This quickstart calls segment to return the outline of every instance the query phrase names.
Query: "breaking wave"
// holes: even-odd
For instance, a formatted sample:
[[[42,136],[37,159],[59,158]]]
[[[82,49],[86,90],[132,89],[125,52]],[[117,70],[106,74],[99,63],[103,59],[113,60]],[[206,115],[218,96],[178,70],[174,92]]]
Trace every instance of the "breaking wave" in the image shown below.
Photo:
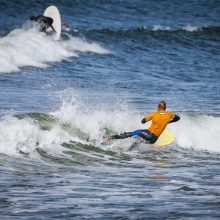
[[[135,27],[127,29],[100,29],[92,29],[87,31],[81,30],[83,32],[93,34],[101,34],[113,36],[112,35],[118,36],[122,36],[133,37],[137,35],[147,35],[158,36],[158,33],[165,34],[183,34],[190,33],[194,32],[201,35],[208,34],[219,34],[220,32],[220,27],[213,27],[209,26],[205,27],[200,27],[192,25],[187,25],[180,28],[170,27],[172,26],[153,25],[155,26],[149,27],[142,26],[140,27]]]
[[[11,32],[5,36],[0,38],[0,63],[1,61],[0,73],[9,73],[19,71],[21,67],[30,66],[42,68],[48,67],[51,62],[59,62],[68,58],[73,57],[79,56],[79,53],[86,53],[88,52],[100,54],[109,54],[110,52],[106,49],[97,43],[93,42],[88,42],[83,38],[75,37],[68,35],[65,40],[55,41],[44,33],[38,31],[38,27],[28,27],[28,25],[22,28],[16,29]]]
[[[120,110],[110,111],[102,109],[85,111],[79,101],[75,96],[73,90],[68,90],[68,98],[63,96],[63,101],[61,107],[57,111],[46,114],[40,113],[29,113],[20,115],[10,116],[8,115],[1,118],[0,123],[0,153],[12,155],[21,153],[29,154],[34,152],[38,149],[50,149],[52,152],[58,149],[63,149],[63,144],[73,143],[78,144],[82,147],[90,146],[100,150],[112,149],[113,147],[110,145],[103,144],[104,129],[108,128],[118,133],[125,131],[129,131],[140,128],[145,128],[146,125],[142,125],[140,121],[143,115],[139,114],[135,114],[128,111],[118,111]],[[172,124],[167,127],[174,133],[176,138],[173,146],[189,149],[198,150],[204,150],[214,152],[220,152],[220,138],[218,134],[220,119],[219,117],[208,116],[204,115],[198,116],[193,116],[181,115],[181,120],[177,123]]]

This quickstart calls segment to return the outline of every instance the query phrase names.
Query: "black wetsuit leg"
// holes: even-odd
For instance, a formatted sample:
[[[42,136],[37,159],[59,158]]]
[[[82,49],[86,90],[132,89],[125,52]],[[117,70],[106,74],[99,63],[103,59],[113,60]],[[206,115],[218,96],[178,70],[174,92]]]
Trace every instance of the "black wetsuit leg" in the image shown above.
[[[126,132],[118,135],[112,135],[111,138],[114,139],[124,139],[130,137],[131,137],[131,133],[130,132]]]
[[[43,17],[45,18],[40,21],[44,24],[43,25],[42,31],[44,31],[45,32],[47,28],[51,27],[53,31],[55,31],[56,32],[52,25],[53,21],[53,19],[49,17]]]
[[[111,138],[114,139],[124,139],[129,137],[138,136],[145,140],[146,143],[151,144],[155,143],[157,140],[159,138],[148,130],[144,129],[146,130],[137,130],[133,132],[127,132],[117,135],[112,135]]]
[[[53,26],[52,27],[53,21],[54,20],[50,17],[48,17],[41,15],[37,16],[32,16],[31,15],[30,20],[32,20],[41,24],[41,31],[45,32],[47,28],[51,27],[53,31],[55,31],[56,32]]]
[[[146,141],[146,143],[150,144],[154,144],[157,140],[159,138],[148,130],[141,130],[143,131],[139,134],[137,135],[142,138]]]

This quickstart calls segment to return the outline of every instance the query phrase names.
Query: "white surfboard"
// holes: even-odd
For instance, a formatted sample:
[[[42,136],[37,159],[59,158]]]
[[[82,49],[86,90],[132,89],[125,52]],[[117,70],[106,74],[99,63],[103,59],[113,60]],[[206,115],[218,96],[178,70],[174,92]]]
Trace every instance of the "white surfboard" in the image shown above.
[[[61,32],[61,19],[59,11],[57,7],[55,6],[49,6],[44,12],[44,16],[49,17],[53,19],[53,23],[52,25],[54,28],[56,32],[55,31],[52,35],[55,41],[59,40]],[[46,31],[49,33],[53,32],[52,28],[48,28]]]

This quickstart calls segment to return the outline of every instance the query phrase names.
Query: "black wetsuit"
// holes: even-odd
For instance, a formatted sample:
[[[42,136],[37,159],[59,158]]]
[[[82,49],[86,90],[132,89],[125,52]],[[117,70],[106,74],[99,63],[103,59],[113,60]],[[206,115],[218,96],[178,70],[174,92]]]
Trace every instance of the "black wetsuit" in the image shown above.
[[[157,140],[159,138],[148,130],[146,129],[142,130],[136,130],[132,132],[127,132],[117,135],[110,136],[113,138],[111,139],[123,139],[134,136],[138,136],[144,139],[145,142],[149,144],[154,144]]]
[[[31,15],[30,20],[37,22],[41,24],[41,31],[45,32],[47,29],[47,28],[51,27],[53,30],[54,31],[56,32],[52,25],[53,24],[53,20],[52,18],[41,15],[37,16],[32,16]]]

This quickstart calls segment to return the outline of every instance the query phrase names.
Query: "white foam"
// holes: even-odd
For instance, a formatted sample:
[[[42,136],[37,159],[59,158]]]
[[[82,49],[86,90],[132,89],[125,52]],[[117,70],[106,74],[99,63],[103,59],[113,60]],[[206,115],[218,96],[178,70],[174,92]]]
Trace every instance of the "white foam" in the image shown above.
[[[175,30],[179,30],[173,27],[158,25],[154,25],[152,29],[154,31],[166,31]],[[200,27],[189,25],[185,25],[187,26],[183,26],[182,29],[183,30],[189,32],[193,32],[200,31],[201,29]]]
[[[193,116],[195,117],[187,116],[182,116],[180,121],[179,122],[174,124],[173,127],[170,124],[170,128],[176,136],[176,144],[181,147],[184,148],[189,148],[201,150],[206,150],[211,151],[220,152],[220,137],[219,133],[220,125],[220,118],[218,117],[208,116],[202,115],[204,116]]]
[[[168,26],[155,25],[152,29],[154,31],[163,31],[165,30],[168,31],[172,29]]]
[[[59,145],[63,143],[63,142],[67,142],[71,139],[68,133],[63,130],[60,126],[54,125],[50,131],[45,131],[40,129],[38,124],[29,118],[22,119],[22,120],[15,117],[9,116],[5,116],[7,117],[2,118],[0,122],[0,153],[11,155],[18,155],[20,152],[25,153],[31,153],[35,151],[36,147],[54,147],[54,145]]]
[[[190,32],[194,32],[200,30],[200,28],[195,26],[188,25],[184,27],[183,26],[183,30]]]
[[[82,53],[91,52],[101,54],[106,54],[111,53],[97,43],[90,43],[84,40],[70,36],[68,40],[62,41],[55,41],[44,33],[39,31],[36,27],[29,28],[23,27],[23,28],[14,30],[4,37],[0,38],[0,48],[1,46],[0,55],[0,73],[8,73],[12,72],[19,71],[21,67],[27,66],[31,66],[43,68],[47,67],[50,62],[58,62],[64,59],[68,59],[70,57],[78,56],[77,52],[84,52]]]
[[[36,142],[38,142],[39,136],[39,130],[37,126],[31,120],[27,119],[23,120],[19,120],[16,118],[9,116],[7,116],[0,121],[0,151],[1,153],[10,154],[15,154],[20,150],[26,152],[36,147]]]
[[[90,110],[88,112],[86,105],[80,101],[80,97],[77,97],[76,92],[70,88],[61,93],[61,98],[63,102],[61,107],[58,111],[51,113],[53,115],[58,118],[65,123],[71,123],[74,127],[79,129],[84,132],[92,139],[97,139],[102,138],[103,134],[103,129],[108,128],[113,130],[117,132],[122,132],[126,130],[133,130],[141,126],[140,119],[137,115],[127,112],[125,109],[121,110],[109,111],[102,108],[97,110],[98,109]]]
[[[29,118],[22,119],[17,119],[16,117],[8,116],[1,118],[0,123],[0,153],[12,154],[16,154],[20,151],[30,153],[34,151],[37,147],[50,149],[52,153],[57,149],[62,148],[61,144],[73,140],[85,143],[82,138],[75,133],[74,130],[76,128],[80,130],[90,138],[96,141],[97,146],[103,147],[99,144],[103,141],[103,136],[104,128],[108,128],[118,133],[140,129],[144,129],[150,126],[150,123],[142,125],[140,121],[145,115],[135,114],[126,110],[118,110],[118,105],[115,110],[109,111],[102,108],[91,110],[86,103],[80,103],[80,96],[76,96],[73,89],[68,89],[61,95],[63,102],[60,108],[56,111],[50,113],[59,119],[59,122],[55,122],[50,130],[41,130],[38,123]],[[220,152],[220,137],[219,133],[220,125],[220,118],[211,116],[187,116],[181,115],[181,120],[176,123],[169,124],[167,128],[174,133],[176,138],[175,143],[178,146],[182,148],[190,148],[198,150],[205,150],[213,152]],[[70,124],[73,129],[65,129],[61,124],[66,123]]]
[[[68,91],[68,95],[72,94],[72,98],[68,98],[69,101],[64,101],[62,107],[57,111],[52,114],[59,118],[62,122],[63,119],[66,122],[72,123],[73,126],[78,128],[88,134],[90,138],[95,139],[101,139],[103,135],[103,128],[108,128],[113,130],[119,133],[126,131],[132,131],[138,129],[144,129],[150,126],[150,122],[144,125],[140,122],[144,115],[134,114],[130,112],[125,110],[121,111],[116,110],[114,111],[108,111],[101,109],[87,112],[83,112],[79,105],[79,101],[75,99],[75,96],[73,95],[74,91]],[[220,138],[219,134],[220,124],[220,118],[211,116],[186,116],[182,115],[180,121],[176,123],[169,124],[167,128],[175,134],[176,138],[175,143],[179,146],[183,148],[190,148],[200,150],[206,150],[216,152],[220,152]]]

